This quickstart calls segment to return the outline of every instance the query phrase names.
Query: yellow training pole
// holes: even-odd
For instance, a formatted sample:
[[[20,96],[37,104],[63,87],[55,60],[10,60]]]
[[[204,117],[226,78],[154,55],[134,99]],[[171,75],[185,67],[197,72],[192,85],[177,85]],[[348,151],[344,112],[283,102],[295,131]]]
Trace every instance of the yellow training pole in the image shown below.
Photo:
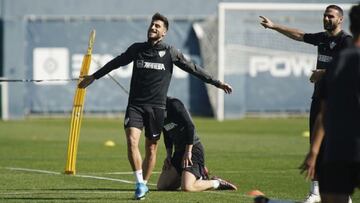
[[[77,153],[78,144],[79,140],[81,125],[83,110],[84,103],[86,92],[86,88],[77,88],[75,94],[73,105],[71,121],[70,127],[70,131],[68,145],[67,161],[66,163],[65,174],[75,174],[75,170]],[[89,40],[87,51],[83,58],[82,65],[80,72],[79,83],[82,77],[89,74],[88,73],[91,61],[91,56],[94,42],[95,38],[95,30],[92,30]]]

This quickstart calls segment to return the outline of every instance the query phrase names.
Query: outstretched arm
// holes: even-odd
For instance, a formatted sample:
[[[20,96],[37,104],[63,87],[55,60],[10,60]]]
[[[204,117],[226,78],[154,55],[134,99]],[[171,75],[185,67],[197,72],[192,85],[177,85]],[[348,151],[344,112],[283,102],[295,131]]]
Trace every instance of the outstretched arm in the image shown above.
[[[113,59],[106,64],[100,69],[91,75],[85,76],[78,85],[79,88],[85,88],[90,85],[93,81],[102,77],[107,74],[113,70],[125,65],[129,64],[133,59],[132,57],[132,53],[135,46],[134,44],[128,48],[125,52],[118,56]]]
[[[228,84],[224,82],[217,80],[216,80],[202,68],[196,64],[185,58],[183,54],[174,48],[171,48],[170,53],[171,51],[171,56],[174,64],[183,70],[195,76],[205,82],[213,85],[223,90],[225,93],[230,94],[232,91],[232,87]]]
[[[292,39],[299,41],[304,41],[304,32],[300,30],[292,28],[287,27],[282,25],[273,23],[270,19],[264,16],[258,16],[263,20],[259,23],[265,28],[267,28],[272,29]]]

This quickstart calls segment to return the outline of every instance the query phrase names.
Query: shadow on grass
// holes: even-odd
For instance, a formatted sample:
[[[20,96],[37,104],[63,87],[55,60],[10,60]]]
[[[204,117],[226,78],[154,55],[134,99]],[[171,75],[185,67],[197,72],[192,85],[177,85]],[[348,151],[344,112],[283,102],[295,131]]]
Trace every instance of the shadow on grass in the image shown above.
[[[73,201],[77,202],[86,201],[96,201],[101,202],[105,200],[131,200],[128,198],[106,198],[98,197],[100,198],[83,197],[79,198],[73,197],[3,197],[5,198],[0,198],[0,200],[14,200],[33,201],[35,202],[40,201],[57,201],[55,200],[62,201]]]
[[[55,189],[44,189],[42,190],[55,191],[96,191],[113,192],[132,192],[135,190],[133,189],[125,189],[109,188],[64,188],[66,189],[58,188],[59,189],[53,188]]]
[[[134,189],[99,188],[48,188],[44,189],[34,188],[28,188],[24,189],[20,189],[0,190],[2,197],[0,197],[0,202],[5,201],[35,202],[45,201],[58,202],[64,201],[77,202],[103,202],[134,201],[133,196]],[[163,192],[170,192],[168,193],[180,192],[179,189],[175,191],[160,191]],[[149,191],[154,192],[159,190],[153,189]],[[108,194],[111,193],[111,195]],[[86,197],[83,196],[86,195]]]
[[[132,200],[133,194],[134,189],[125,189],[103,188],[70,188],[34,189],[20,189],[2,190],[2,197],[0,197],[0,202],[5,201],[16,201],[25,202],[29,201],[33,202],[46,201],[59,202],[63,201],[78,202],[92,202],[123,201],[127,201]],[[110,197],[107,192],[112,192]],[[118,195],[122,193],[124,195]],[[106,197],[103,196],[106,194]],[[86,195],[86,197],[83,196]]]
[[[49,191],[87,191],[93,191],[116,192],[131,192],[135,190],[133,189],[127,189],[109,188],[48,188],[44,189],[40,188],[33,188],[31,189],[28,188],[24,189],[10,189],[2,190],[8,192],[25,191],[38,191],[38,193]],[[29,194],[31,194],[30,192]]]

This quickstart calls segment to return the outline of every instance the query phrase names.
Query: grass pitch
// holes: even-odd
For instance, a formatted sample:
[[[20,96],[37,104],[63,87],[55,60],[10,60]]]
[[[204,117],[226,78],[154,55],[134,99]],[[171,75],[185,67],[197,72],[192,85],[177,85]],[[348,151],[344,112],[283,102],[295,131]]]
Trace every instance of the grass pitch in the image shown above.
[[[128,183],[134,180],[127,158],[124,132],[123,127],[123,119],[84,119],[82,126],[78,150],[77,167],[77,176],[63,175],[66,161],[70,119],[33,119],[22,121],[0,121],[0,202],[133,202],[134,183]],[[218,122],[212,119],[195,118],[197,131],[205,147],[206,164],[212,174],[231,181],[238,186],[238,191],[234,192],[224,191],[211,191],[196,193],[174,192],[157,192],[154,185],[150,185],[151,192],[147,196],[145,202],[253,202],[253,198],[246,196],[247,192],[256,189],[261,191],[271,198],[301,201],[307,194],[309,185],[299,173],[297,167],[301,164],[308,149],[308,139],[302,136],[303,132],[307,130],[307,118],[275,119],[253,119],[233,120]],[[159,143],[158,159],[155,171],[149,182],[155,184],[162,166],[166,154],[162,138]],[[360,196],[358,191],[353,198],[353,203],[360,202]],[[103,144],[109,140],[115,141],[115,146],[109,147]],[[140,145],[143,154],[144,141],[143,136]]]

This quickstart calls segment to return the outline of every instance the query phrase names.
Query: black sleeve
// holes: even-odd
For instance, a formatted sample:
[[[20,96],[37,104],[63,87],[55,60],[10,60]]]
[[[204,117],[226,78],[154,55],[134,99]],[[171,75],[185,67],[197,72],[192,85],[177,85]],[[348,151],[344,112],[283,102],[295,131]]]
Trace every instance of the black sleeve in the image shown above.
[[[133,61],[133,57],[134,44],[128,48],[125,52],[118,56],[113,59],[106,64],[100,69],[93,74],[93,76],[96,78],[94,79],[99,79],[113,70],[119,68],[120,66],[124,66],[128,64],[132,61]]]
[[[305,33],[303,37],[305,43],[311,44],[315,46],[318,46],[320,42],[323,35],[323,32],[319,32],[321,33]]]
[[[211,84],[217,87],[219,87],[221,84],[219,80],[217,80],[213,79],[213,77],[207,73],[204,69],[190,61],[186,59],[182,53],[175,49],[176,48],[171,47],[170,50],[171,55],[173,63],[180,68],[185,71],[197,77],[203,81],[207,83]]]
[[[163,130],[164,138],[164,142],[165,146],[167,149],[171,148],[172,150],[173,142],[173,141],[169,135],[168,135],[167,131]]]
[[[173,108],[177,116],[176,117],[184,126],[184,132],[185,132],[183,136],[184,136],[185,144],[194,144],[195,128],[194,124],[189,113],[182,102],[176,99],[177,100],[173,100],[173,104],[172,102]]]

